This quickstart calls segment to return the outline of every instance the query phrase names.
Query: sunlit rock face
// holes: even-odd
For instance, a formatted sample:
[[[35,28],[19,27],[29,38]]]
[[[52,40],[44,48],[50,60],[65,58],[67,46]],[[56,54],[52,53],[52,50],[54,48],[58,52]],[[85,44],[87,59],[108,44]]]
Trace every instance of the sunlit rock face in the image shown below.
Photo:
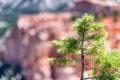
[[[114,18],[114,17],[109,16],[105,18],[102,20],[102,22],[105,26],[105,29],[108,33],[108,37],[107,38],[109,42],[107,43],[110,45],[110,49],[116,49],[120,51],[120,17],[117,17],[116,21]]]
[[[57,56],[57,57],[61,57],[61,55],[58,55],[56,51],[56,49],[53,45],[51,41],[57,39],[61,38],[59,37],[64,37],[68,36],[77,37],[77,35],[70,27],[73,23],[72,19],[71,21],[72,15],[73,14],[67,13],[61,13],[57,14],[49,13],[40,13],[42,14],[30,15],[24,15],[20,16],[15,26],[8,32],[7,33],[5,41],[5,60],[11,64],[13,66],[17,65],[18,63],[21,64],[22,70],[22,74],[26,76],[27,78],[27,80],[51,80],[52,78],[56,80],[62,79],[61,80],[67,79],[68,80],[75,78],[73,79],[77,80],[78,79],[80,72],[80,62],[78,61],[74,67],[69,67],[65,68],[65,69],[59,66],[55,65],[50,65],[50,63],[48,61],[48,57]],[[109,44],[107,48],[111,49],[114,48],[120,49],[120,41],[119,36],[120,32],[119,25],[120,19],[117,19],[117,23],[116,21],[115,24],[112,17],[109,17],[105,18],[101,21],[105,26],[106,31],[108,31],[108,42]],[[85,63],[87,66],[91,66],[92,63],[90,61],[86,60]]]
[[[49,63],[48,61],[48,57],[51,56],[59,56],[56,51],[56,50],[53,46],[53,45],[51,41],[55,39],[59,39],[59,37],[73,36],[77,35],[73,32],[72,31],[70,27],[72,22],[71,19],[70,21],[72,15],[68,13],[52,14],[51,13],[47,14],[43,13],[45,14],[31,15],[26,15],[20,16],[17,22],[16,26],[13,27],[13,28],[6,37],[5,44],[6,49],[5,56],[6,61],[10,63],[14,66],[15,64],[13,63],[17,63],[21,64],[22,68],[22,74],[26,76],[27,78],[27,80],[49,80],[53,78],[57,80],[58,79],[60,79],[60,77],[51,76],[54,74],[62,75],[62,73],[59,73],[57,70],[56,72],[56,67],[52,68]],[[75,78],[78,78],[76,74],[76,71],[74,67],[72,68],[75,70],[72,70],[71,74],[65,73],[67,76],[71,76]],[[62,77],[62,79],[66,79],[66,77]],[[75,75],[72,75],[73,74]]]
[[[58,14],[52,13],[39,13],[41,14],[27,15],[21,15],[18,19],[15,26],[8,32],[7,33],[5,41],[5,49],[6,49],[4,53],[5,59],[8,62],[13,66],[15,66],[18,64],[20,64],[22,68],[22,73],[25,77],[26,75],[27,80],[53,80],[51,79],[60,80],[77,80],[79,76],[80,72],[80,61],[77,62],[75,66],[65,68],[65,69],[57,65],[50,65],[50,63],[48,61],[48,57],[57,56],[57,57],[61,57],[61,55],[58,55],[56,51],[56,49],[53,45],[51,41],[57,39],[57,40],[61,37],[71,36],[73,37],[77,37],[77,35],[70,27],[73,23],[74,22],[70,19],[74,16],[72,14],[68,13],[56,13]],[[118,26],[116,25],[109,26],[114,22],[108,21],[112,19],[106,19],[101,21],[106,25],[105,29],[109,32],[109,36],[108,38],[110,45],[109,49],[114,48],[118,48],[118,50],[120,46],[120,42],[118,45],[119,39],[119,26],[113,28],[113,26]],[[87,60],[85,64],[90,67],[92,63],[91,63]],[[119,24],[119,22],[115,23],[118,24]]]
[[[56,49],[53,45],[51,41],[57,39],[58,39],[61,37],[66,37],[68,36],[77,37],[77,34],[69,27],[72,26],[73,22],[71,19],[72,15],[69,13],[61,13],[57,14],[49,13],[42,13],[44,14],[30,15],[24,15],[20,16],[16,24],[11,31],[7,33],[5,41],[5,49],[6,47],[5,54],[5,60],[11,64],[13,66],[14,66],[19,63],[22,67],[22,74],[26,76],[27,76],[27,80],[49,80],[53,78],[53,79],[57,80],[61,79],[63,80],[65,79],[70,80],[70,78],[74,78],[76,80],[78,79],[80,72],[80,62],[78,61],[74,67],[69,67],[65,68],[65,69],[59,66],[55,65],[50,65],[50,63],[48,61],[48,57],[57,56],[57,57],[61,57],[61,55],[58,55],[56,51]],[[111,17],[107,17],[109,18],[106,18],[101,21],[105,26],[106,31],[108,31],[108,40],[109,44],[107,48],[110,49],[115,48],[120,49],[119,38],[119,19],[115,24]],[[90,61],[86,60],[85,63],[87,66],[91,66],[92,63]],[[74,55],[73,58],[75,58]]]

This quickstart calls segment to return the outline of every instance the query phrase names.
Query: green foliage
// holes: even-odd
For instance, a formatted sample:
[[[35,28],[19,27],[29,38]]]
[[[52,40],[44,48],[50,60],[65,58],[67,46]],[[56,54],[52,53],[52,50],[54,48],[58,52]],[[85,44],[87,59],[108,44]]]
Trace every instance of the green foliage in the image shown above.
[[[73,60],[68,60],[64,58],[50,58],[49,61],[53,64],[60,64],[64,67],[65,67],[70,64],[74,64],[76,62]]]
[[[98,65],[97,69],[94,69],[92,70],[93,72],[92,76],[94,76],[98,78],[98,80],[117,80],[120,74],[120,57],[119,59],[120,54],[116,51],[112,51],[108,52],[104,49],[106,41],[105,43],[105,41],[107,34],[104,30],[104,26],[100,23],[96,23],[93,16],[88,14],[84,14],[81,18],[76,19],[75,22],[72,27],[77,33],[78,35],[78,37],[74,38],[72,37],[62,38],[59,40],[54,40],[53,42],[56,47],[58,47],[58,50],[57,50],[60,54],[77,55],[79,54],[81,57],[82,58],[78,60],[81,60],[82,69],[81,76],[82,76],[81,80],[83,80],[84,74],[84,66],[85,68],[84,61],[84,56],[95,56],[93,60],[92,60],[97,67]],[[52,58],[49,60],[53,63],[62,64],[60,65],[66,66],[67,62],[69,62],[69,60],[68,59],[58,58]],[[114,75],[117,74],[118,76]]]
[[[78,53],[80,48],[81,48],[81,43],[79,43],[79,39],[73,38],[61,38],[61,41],[53,41],[53,43],[55,46],[59,46],[58,52],[65,54],[77,54]]]
[[[96,63],[99,64],[99,68],[98,72],[94,73],[97,74],[98,76],[101,75],[101,77],[99,77],[99,80],[103,80],[101,79],[108,80],[118,80],[119,77],[120,79],[120,53],[117,51],[114,50],[110,51],[106,53],[105,54],[100,56],[98,60],[100,61]]]
[[[85,33],[84,40],[84,41],[88,41],[88,42],[92,40],[93,42],[92,41],[91,45],[86,45],[89,46],[93,47],[93,43],[96,48],[97,44],[100,45],[100,42],[104,43],[102,41],[106,35],[106,32],[96,32],[101,30],[103,29],[103,25],[99,23],[98,24],[94,22],[94,17],[90,15],[87,14],[83,15],[81,19],[80,20],[80,18],[76,19],[76,20],[72,27],[76,32],[77,30],[77,32],[79,36],[78,38],[72,38],[70,37],[66,38],[62,38],[58,41],[54,40],[56,41],[53,41],[54,45],[58,47],[59,47],[58,52],[68,54],[81,54],[79,53],[80,51],[82,47],[83,49],[82,44],[82,37],[83,33]],[[96,33],[93,33],[94,32]],[[89,35],[90,34],[92,35]]]

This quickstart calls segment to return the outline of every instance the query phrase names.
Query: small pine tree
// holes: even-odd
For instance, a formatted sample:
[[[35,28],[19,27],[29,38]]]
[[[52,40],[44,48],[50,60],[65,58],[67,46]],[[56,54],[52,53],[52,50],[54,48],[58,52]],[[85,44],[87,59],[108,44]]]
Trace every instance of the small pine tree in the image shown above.
[[[107,34],[104,30],[103,28],[104,28],[102,24],[100,23],[96,23],[94,20],[94,16],[90,15],[86,13],[86,14],[83,15],[82,18],[77,18],[75,22],[72,27],[77,33],[78,35],[79,36],[75,38],[73,37],[61,38],[59,41],[55,40],[53,42],[54,45],[58,47],[58,50],[57,50],[60,54],[67,55],[79,55],[80,57],[80,59],[77,59],[81,61],[81,71],[80,80],[84,80],[84,70],[86,67],[84,63],[85,59],[85,56],[93,56],[94,58],[92,60],[97,68],[92,68],[92,77],[86,78],[87,79],[91,78],[99,80],[114,80],[116,79],[111,79],[109,78],[114,78],[114,76],[113,74],[118,71],[120,71],[120,67],[116,64],[116,67],[114,64],[118,62],[120,62],[117,51],[115,52],[116,51],[109,52],[105,51],[105,41]],[[61,64],[61,65],[65,66],[69,63],[71,64],[75,62],[77,60],[72,59],[62,58],[58,58],[54,57],[56,58],[50,58],[50,61],[53,63]],[[109,73],[109,70],[107,69],[112,69],[113,71]],[[117,55],[112,59],[114,55],[113,54]],[[116,57],[117,59],[117,60],[115,59]],[[114,61],[114,62],[112,61],[113,59]],[[111,59],[110,61],[108,60]],[[114,71],[113,69],[114,66]],[[109,74],[106,73],[108,72]],[[118,59],[119,61],[117,61]]]

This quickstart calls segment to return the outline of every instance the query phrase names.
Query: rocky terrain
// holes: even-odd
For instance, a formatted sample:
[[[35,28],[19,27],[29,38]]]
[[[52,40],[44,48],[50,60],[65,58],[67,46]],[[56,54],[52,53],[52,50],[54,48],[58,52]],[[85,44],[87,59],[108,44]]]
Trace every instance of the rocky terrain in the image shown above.
[[[20,73],[25,76],[26,79],[24,80],[79,80],[80,68],[80,64],[79,60],[74,66],[69,66],[65,68],[62,67],[58,65],[51,65],[48,60],[49,57],[57,56],[58,57],[62,57],[62,55],[58,55],[56,51],[56,48],[53,46],[52,41],[53,40],[57,39],[57,40],[61,37],[71,36],[76,37],[77,35],[71,28],[72,23],[73,25],[73,17],[75,17],[75,14],[71,13],[73,12],[69,12],[73,9],[67,11],[59,13],[44,13],[29,15],[21,15],[16,22],[15,26],[10,30],[6,32],[4,46],[5,46],[4,51],[4,55],[3,55],[6,62],[8,62],[13,68],[18,67],[18,64],[21,68],[21,69]],[[119,17],[115,19],[113,18],[115,17],[107,16],[109,17],[105,17],[99,21],[105,25],[105,30],[108,31],[108,36],[107,41],[108,39],[108,46],[105,48],[108,49],[114,48],[119,50],[120,48],[120,24],[120,19]],[[87,60],[86,59],[85,63],[87,66],[91,66],[91,62]],[[90,12],[97,13],[92,11],[92,10],[96,9],[93,4],[93,7],[91,7],[89,12],[92,13]],[[81,11],[81,9],[78,9],[78,11]],[[85,10],[83,9],[84,13],[86,9]],[[78,6],[77,6],[78,8],[80,7]],[[100,11],[98,10],[97,10],[98,12]],[[110,11],[108,10],[107,10],[108,12]],[[101,12],[101,7],[100,10]]]
[[[19,18],[17,23],[15,27],[12,30],[9,35],[7,35],[5,43],[6,47],[5,59],[14,66],[13,62],[17,64],[19,63],[22,66],[25,76],[27,76],[27,80],[50,80],[52,75],[56,80],[59,79],[63,80],[67,78],[73,77],[75,79],[74,77],[78,77],[75,75],[76,73],[75,67],[74,69],[73,67],[67,68],[72,70],[70,73],[65,71],[64,70],[68,70],[60,67],[54,68],[49,64],[48,59],[49,56],[60,56],[56,54],[56,50],[52,44],[52,42],[51,41],[55,39],[59,39],[60,36],[66,36],[70,35],[71,36],[75,34],[71,31],[70,27],[72,22],[71,20],[70,22],[71,14],[67,13],[55,14],[48,14],[42,13],[44,14],[32,15],[24,15]],[[66,73],[64,73],[58,72],[62,70],[64,71],[61,71]],[[62,75],[66,75],[65,77]],[[60,68],[59,70],[57,69]],[[70,79],[66,79],[68,80]],[[60,76],[57,76],[58,75]]]
[[[71,78],[73,78],[72,80],[76,80],[77,77],[78,79],[80,68],[80,64],[78,61],[75,66],[70,66],[66,68],[63,68],[59,66],[51,65],[50,64],[48,61],[48,57],[55,56],[61,57],[57,54],[56,49],[52,44],[52,40],[58,39],[62,36],[76,36],[76,33],[72,31],[72,30],[70,27],[73,22],[71,19],[72,15],[69,13],[51,14],[52,13],[47,14],[43,13],[44,14],[32,15],[24,15],[19,18],[16,25],[12,30],[9,35],[6,35],[6,39],[5,43],[6,49],[5,55],[5,59],[14,66],[19,63],[22,67],[24,75],[28,76],[28,80],[49,80],[53,78],[56,80],[60,79],[61,80],[68,79],[66,80],[71,80]],[[113,48],[120,49],[120,40],[119,33],[120,31],[119,26],[120,28],[119,19],[115,24],[112,17],[105,17],[101,22],[105,24],[105,28],[108,32],[108,42],[110,46],[111,47],[106,47],[110,49]],[[86,61],[86,65],[90,66],[90,62]]]

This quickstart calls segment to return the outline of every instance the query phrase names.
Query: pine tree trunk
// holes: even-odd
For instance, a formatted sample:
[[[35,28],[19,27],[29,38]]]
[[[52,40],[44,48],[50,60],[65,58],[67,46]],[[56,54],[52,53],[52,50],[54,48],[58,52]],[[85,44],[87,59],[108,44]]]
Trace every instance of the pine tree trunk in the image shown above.
[[[81,55],[81,66],[82,64],[81,73],[81,79],[79,80],[84,80],[84,55]]]
[[[82,42],[81,55],[81,67],[82,65],[81,70],[81,79],[79,80],[84,80],[84,41],[85,33],[85,29],[82,35]]]

